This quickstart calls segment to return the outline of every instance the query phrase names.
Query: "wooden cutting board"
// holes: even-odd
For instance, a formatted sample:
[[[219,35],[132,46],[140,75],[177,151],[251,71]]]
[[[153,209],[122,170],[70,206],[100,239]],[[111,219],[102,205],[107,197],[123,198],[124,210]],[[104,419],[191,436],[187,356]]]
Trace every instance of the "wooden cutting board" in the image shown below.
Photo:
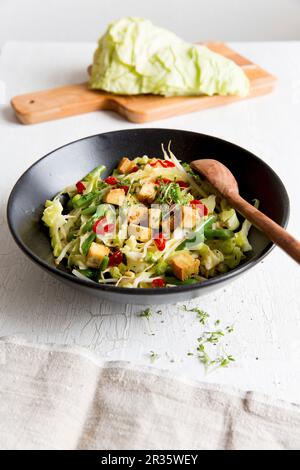
[[[87,83],[65,86],[43,91],[29,93],[12,98],[11,103],[20,122],[24,124],[31,124],[104,109],[114,110],[132,122],[140,123],[151,121],[200,110],[211,107],[223,105],[244,99],[236,96],[220,96],[170,97],[164,97],[152,95],[117,95],[88,89]],[[245,98],[251,98],[271,92],[276,82],[276,78],[262,68],[236,52],[223,43],[219,42],[210,42],[205,45],[212,50],[232,60],[242,67],[250,81],[250,94]]]

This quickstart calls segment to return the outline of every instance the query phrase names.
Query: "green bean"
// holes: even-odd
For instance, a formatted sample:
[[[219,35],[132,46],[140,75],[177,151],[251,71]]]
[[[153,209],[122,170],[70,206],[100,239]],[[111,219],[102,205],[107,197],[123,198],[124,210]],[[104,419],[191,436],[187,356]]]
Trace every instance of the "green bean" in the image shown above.
[[[87,255],[91,245],[94,240],[96,236],[97,235],[93,232],[86,238],[82,244],[82,245],[81,249],[84,256],[86,256]]]
[[[167,284],[182,285],[187,285],[194,284],[198,282],[196,279],[190,278],[183,281],[180,280],[174,277],[165,277],[165,280]]]
[[[82,228],[82,232],[83,234],[89,232],[87,231],[91,231],[93,227],[95,219],[94,218],[93,216],[92,218],[91,218],[84,224]]]
[[[80,194],[76,194],[72,199],[71,202],[72,200],[72,204],[76,203],[79,199],[80,200],[81,197]]]
[[[184,240],[176,249],[175,251],[179,251],[184,249],[188,249],[195,246],[204,241],[204,230],[209,227],[215,222],[217,218],[215,215],[211,215],[204,221],[203,221],[195,232],[193,238]]]
[[[81,213],[84,215],[92,215],[96,212],[97,208],[96,206],[91,206],[93,207],[88,207],[84,209],[83,209]]]
[[[83,275],[90,279],[95,280],[96,278],[96,271],[91,269],[80,269],[79,272]]]
[[[99,272],[104,271],[108,266],[109,262],[109,258],[108,256],[104,256],[104,257],[99,268]]]
[[[96,208],[96,207],[92,209],[95,209],[95,211],[94,215],[83,225],[82,229],[82,233],[87,233],[87,232],[92,230],[93,226],[97,219],[104,216],[107,210],[107,206],[105,204],[101,204]]]
[[[204,234],[207,239],[212,239],[216,238],[226,240],[232,238],[234,235],[233,231],[232,231],[228,229],[215,229],[207,228],[204,230]]]
[[[91,202],[97,195],[96,193],[92,192],[89,193],[82,196],[80,196],[78,194],[73,197],[72,202],[74,207],[76,208],[80,208]],[[79,196],[79,198],[77,197]]]
[[[100,177],[100,176],[106,169],[107,168],[103,165],[99,165],[86,175],[83,179],[84,180],[89,179],[95,177],[95,176]]]

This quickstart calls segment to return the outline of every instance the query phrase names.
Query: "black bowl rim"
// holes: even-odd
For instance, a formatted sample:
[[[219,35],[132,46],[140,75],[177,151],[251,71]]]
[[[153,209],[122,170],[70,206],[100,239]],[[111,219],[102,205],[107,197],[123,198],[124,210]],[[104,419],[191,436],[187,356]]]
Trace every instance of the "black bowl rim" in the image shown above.
[[[263,260],[271,251],[275,247],[274,243],[270,241],[261,254],[257,255],[228,272],[209,279],[205,281],[189,285],[184,285],[172,287],[154,288],[127,288],[98,284],[92,281],[82,279],[61,270],[56,267],[49,264],[41,259],[24,244],[13,227],[13,222],[12,209],[17,189],[21,181],[26,174],[30,172],[32,168],[51,155],[61,149],[77,142],[94,138],[98,136],[103,136],[108,134],[129,133],[135,132],[142,133],[145,131],[162,131],[178,133],[183,132],[187,134],[206,137],[234,146],[238,150],[248,153],[271,173],[284,194],[285,199],[282,225],[285,229],[289,221],[290,209],[290,204],[288,194],[283,183],[277,174],[268,164],[248,150],[234,143],[218,137],[193,131],[189,131],[182,129],[156,128],[140,128],[136,129],[126,129],[95,134],[81,138],[63,145],[53,150],[36,161],[20,176],[11,191],[7,205],[7,218],[10,231],[16,243],[19,247],[30,259],[50,273],[56,275],[74,283],[100,291],[124,294],[124,296],[136,294],[142,296],[147,294],[154,295],[164,295],[187,292],[205,288],[214,285],[218,285],[243,273]]]

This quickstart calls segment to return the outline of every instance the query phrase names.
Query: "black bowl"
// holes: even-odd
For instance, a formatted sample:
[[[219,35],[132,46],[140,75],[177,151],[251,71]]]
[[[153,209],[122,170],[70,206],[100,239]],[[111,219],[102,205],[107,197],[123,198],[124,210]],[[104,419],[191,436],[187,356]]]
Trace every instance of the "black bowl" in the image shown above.
[[[243,148],[212,136],[180,130],[158,129],[136,129],[104,133],[73,142],[53,151],[33,164],[20,178],[15,185],[9,198],[7,211],[9,227],[16,242],[29,258],[58,279],[106,300],[138,304],[172,303],[191,299],[221,287],[254,266],[268,254],[274,245],[260,232],[252,228],[250,238],[253,249],[248,259],[234,270],[198,284],[159,289],[123,288],[98,284],[76,278],[71,274],[55,267],[48,236],[40,220],[45,200],[51,198],[63,188],[79,179],[99,164],[104,164],[107,168],[107,176],[112,170],[123,155],[132,158],[146,154],[150,156],[161,156],[161,143],[167,144],[172,140],[172,150],[179,159],[189,162],[202,157],[211,157],[224,163],[234,174],[238,182],[241,195],[250,201],[254,198],[259,198],[261,210],[282,226],[286,226],[289,214],[289,201],[287,193],[280,179],[270,167],[260,159]]]

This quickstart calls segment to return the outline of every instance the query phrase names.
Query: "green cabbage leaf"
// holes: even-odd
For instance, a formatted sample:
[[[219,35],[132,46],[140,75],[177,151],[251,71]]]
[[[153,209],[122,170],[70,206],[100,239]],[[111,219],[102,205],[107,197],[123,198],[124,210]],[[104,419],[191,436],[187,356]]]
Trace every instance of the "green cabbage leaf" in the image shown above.
[[[62,213],[63,207],[58,198],[53,200],[54,201],[46,200],[45,207],[42,218],[43,222],[48,226],[51,240],[51,244],[53,249],[54,256],[57,257],[59,256],[63,248],[63,244],[61,238],[60,232],[60,228],[66,223],[66,218]]]
[[[91,89],[101,89],[112,93],[133,95],[150,93],[167,96],[217,95],[235,95],[246,96],[249,92],[249,80],[241,68],[233,61],[212,51],[205,46],[187,43],[168,30],[153,25],[150,21],[140,18],[127,17],[111,23],[104,35],[100,38],[96,52],[95,50],[90,82]]]

